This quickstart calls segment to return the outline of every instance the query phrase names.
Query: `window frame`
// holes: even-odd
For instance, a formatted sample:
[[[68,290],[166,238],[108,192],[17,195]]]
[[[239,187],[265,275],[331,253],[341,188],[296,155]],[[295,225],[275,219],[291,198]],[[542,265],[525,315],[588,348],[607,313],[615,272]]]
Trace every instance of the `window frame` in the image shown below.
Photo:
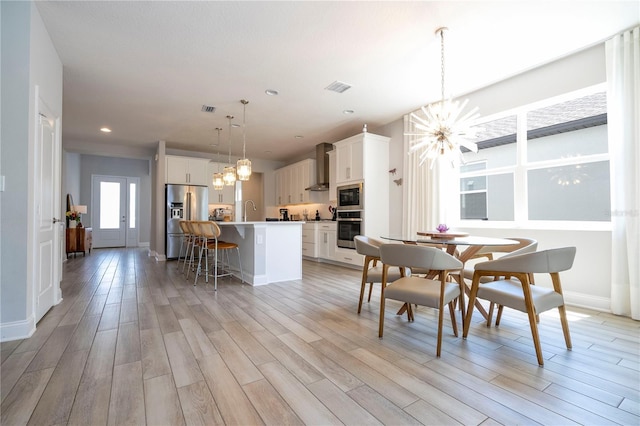
[[[453,222],[457,227],[472,228],[524,229],[557,230],[611,230],[611,221],[574,221],[528,220],[528,171],[546,168],[606,161],[610,161],[609,153],[592,154],[579,157],[570,157],[547,160],[527,162],[528,137],[527,124],[527,112],[600,92],[606,92],[606,82],[581,89],[482,117],[477,121],[477,125],[515,115],[516,119],[516,164],[471,172],[460,172],[460,168],[456,168],[458,195],[457,199],[458,207],[458,214]],[[465,178],[498,175],[512,173],[514,180],[514,220],[510,221],[467,219],[460,219],[461,210],[460,200],[463,193],[460,188],[460,179]]]

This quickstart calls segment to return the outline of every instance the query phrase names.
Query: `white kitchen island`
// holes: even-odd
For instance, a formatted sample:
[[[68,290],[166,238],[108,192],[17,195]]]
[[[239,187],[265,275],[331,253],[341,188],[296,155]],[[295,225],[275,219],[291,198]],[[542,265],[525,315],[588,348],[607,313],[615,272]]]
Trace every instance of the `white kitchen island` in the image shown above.
[[[241,258],[245,282],[255,286],[284,281],[302,279],[302,226],[304,222],[290,221],[268,221],[266,222],[216,222],[221,230],[220,240],[238,244]],[[234,269],[239,269],[235,253],[230,253],[230,261]],[[233,274],[240,278],[239,272]]]

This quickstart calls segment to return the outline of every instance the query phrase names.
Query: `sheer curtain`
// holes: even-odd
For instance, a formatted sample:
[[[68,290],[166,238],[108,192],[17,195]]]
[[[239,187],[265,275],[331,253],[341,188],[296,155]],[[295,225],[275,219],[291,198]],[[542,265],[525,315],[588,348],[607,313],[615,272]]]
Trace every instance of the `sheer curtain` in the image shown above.
[[[606,42],[607,97],[608,101],[608,133],[611,176],[612,236],[612,268],[611,309],[614,314],[630,316],[635,320],[640,320],[640,134],[640,26],[614,37]]]
[[[419,152],[404,155],[404,175],[403,194],[404,216],[402,226],[403,237],[408,239],[416,237],[416,232],[435,229],[439,223],[452,223],[457,221],[458,204],[456,199],[458,194],[457,190],[458,174],[450,165],[443,162],[436,161],[432,169],[427,161],[420,167],[419,162]],[[405,135],[415,131],[414,126],[408,115],[404,115],[404,152],[408,154],[414,137]]]

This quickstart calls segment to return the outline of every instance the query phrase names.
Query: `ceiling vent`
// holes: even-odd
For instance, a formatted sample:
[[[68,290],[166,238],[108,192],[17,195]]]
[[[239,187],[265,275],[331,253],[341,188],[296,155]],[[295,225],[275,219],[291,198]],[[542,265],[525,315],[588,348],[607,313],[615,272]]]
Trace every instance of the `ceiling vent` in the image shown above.
[[[338,93],[342,93],[351,88],[352,86],[346,83],[338,81],[334,81],[334,82],[329,85],[329,86],[325,87],[325,90],[328,90],[333,91]]]
[[[214,113],[216,109],[216,107],[207,105],[202,105],[201,111],[203,112],[210,113]]]

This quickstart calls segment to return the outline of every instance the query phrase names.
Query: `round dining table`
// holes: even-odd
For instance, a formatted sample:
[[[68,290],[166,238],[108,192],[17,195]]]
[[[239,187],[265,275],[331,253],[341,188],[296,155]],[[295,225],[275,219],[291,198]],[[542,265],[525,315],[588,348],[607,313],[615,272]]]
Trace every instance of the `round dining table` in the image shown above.
[[[412,244],[425,245],[443,248],[451,255],[459,259],[463,264],[463,269],[465,263],[476,255],[483,247],[494,246],[516,245],[520,243],[516,240],[500,238],[477,236],[470,236],[465,233],[430,231],[418,231],[416,238],[407,238],[400,236],[389,235],[380,237],[385,240],[400,242],[407,244]],[[464,277],[461,270],[459,275],[451,274],[456,280],[462,284],[466,294],[469,294],[470,288],[463,283]],[[475,306],[485,319],[488,317],[488,313],[476,298]],[[407,309],[403,306],[397,314],[401,314]],[[428,274],[426,278],[431,278]]]

